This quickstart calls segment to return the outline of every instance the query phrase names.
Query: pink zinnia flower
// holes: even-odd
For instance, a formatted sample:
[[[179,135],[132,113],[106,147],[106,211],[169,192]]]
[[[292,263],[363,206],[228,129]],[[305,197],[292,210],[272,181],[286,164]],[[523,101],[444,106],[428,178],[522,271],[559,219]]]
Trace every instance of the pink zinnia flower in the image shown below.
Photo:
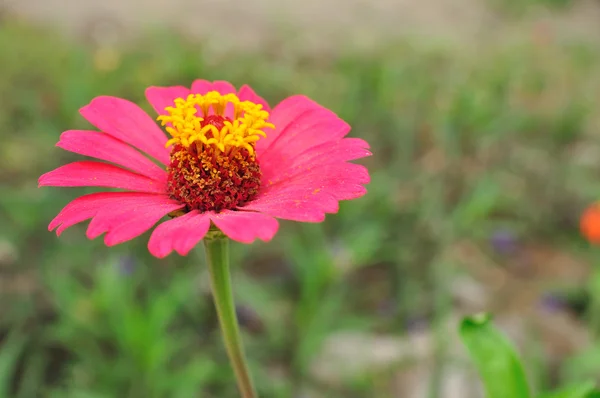
[[[273,109],[247,85],[237,91],[229,82],[197,80],[190,87],[151,87],[146,90],[147,99],[159,115],[158,119],[170,135],[170,140],[153,119],[134,103],[119,98],[104,96],[98,97],[79,111],[99,131],[70,130],[62,134],[57,146],[63,149],[111,163],[86,160],[67,164],[41,176],[38,185],[67,187],[86,186],[117,188],[128,192],[100,192],[79,197],[68,204],[50,223],[49,230],[56,229],[58,236],[68,227],[91,218],[86,234],[91,240],[106,232],[105,244],[111,246],[133,239],[151,228],[167,214],[173,218],[155,227],[148,244],[149,251],[156,257],[163,258],[174,251],[184,256],[205,237],[212,223],[228,237],[239,242],[249,243],[258,238],[268,242],[278,230],[277,218],[308,222],[322,222],[326,213],[338,212],[338,201],[360,197],[367,192],[363,185],[370,181],[366,167],[347,162],[370,155],[367,142],[356,138],[345,138],[351,127],[331,111],[301,95],[286,98]]]

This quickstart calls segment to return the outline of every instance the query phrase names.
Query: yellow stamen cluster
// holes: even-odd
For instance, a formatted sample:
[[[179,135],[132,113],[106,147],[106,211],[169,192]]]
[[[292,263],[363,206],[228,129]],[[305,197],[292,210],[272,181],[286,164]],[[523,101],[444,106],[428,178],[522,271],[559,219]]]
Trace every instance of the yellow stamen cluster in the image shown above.
[[[172,137],[165,146],[177,144],[187,147],[195,143],[213,146],[223,152],[228,152],[234,148],[246,148],[250,155],[254,155],[254,143],[266,135],[263,129],[274,128],[273,124],[267,122],[270,113],[262,109],[262,105],[247,101],[242,101],[234,94],[223,95],[215,91],[203,95],[197,94],[190,94],[186,99],[180,98],[175,99],[175,106],[166,108],[168,115],[159,116],[158,119]],[[223,118],[220,128],[210,122],[210,115],[217,115]],[[228,108],[233,108],[233,114],[225,114]]]

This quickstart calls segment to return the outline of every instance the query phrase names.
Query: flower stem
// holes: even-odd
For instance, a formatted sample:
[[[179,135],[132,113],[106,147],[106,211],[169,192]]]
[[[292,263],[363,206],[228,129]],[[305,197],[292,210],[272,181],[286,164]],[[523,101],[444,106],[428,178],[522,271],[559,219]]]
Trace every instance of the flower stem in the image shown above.
[[[253,398],[257,397],[249,371],[242,344],[232,291],[229,267],[229,240],[225,237],[220,236],[204,239],[207,262],[211,278],[211,284],[215,306],[217,312],[222,334],[228,355],[235,373],[239,390],[243,398]]]

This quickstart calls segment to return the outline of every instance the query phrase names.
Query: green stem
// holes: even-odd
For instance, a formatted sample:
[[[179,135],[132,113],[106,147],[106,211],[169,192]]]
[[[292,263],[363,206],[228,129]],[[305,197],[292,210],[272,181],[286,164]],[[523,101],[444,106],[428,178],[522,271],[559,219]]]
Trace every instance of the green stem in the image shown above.
[[[223,338],[227,351],[230,360],[236,376],[238,387],[243,398],[253,398],[257,397],[249,371],[242,344],[232,291],[229,267],[229,240],[224,237],[217,237],[204,239],[207,262],[211,278],[211,287]]]

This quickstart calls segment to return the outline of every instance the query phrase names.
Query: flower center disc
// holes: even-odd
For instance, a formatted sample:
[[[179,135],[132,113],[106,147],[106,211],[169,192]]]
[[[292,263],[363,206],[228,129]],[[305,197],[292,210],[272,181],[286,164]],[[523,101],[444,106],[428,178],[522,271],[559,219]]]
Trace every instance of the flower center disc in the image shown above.
[[[168,190],[171,197],[185,204],[188,211],[196,209],[202,211],[233,209],[254,198],[257,194],[260,187],[261,171],[255,155],[255,142],[266,135],[263,130],[275,127],[266,121],[269,115],[260,105],[249,101],[242,101],[234,94],[221,95],[217,92],[210,92],[205,95],[193,94],[185,99],[181,98],[175,99],[175,106],[166,108],[168,115],[161,115],[158,119],[172,137],[166,145],[173,145],[168,169]]]

